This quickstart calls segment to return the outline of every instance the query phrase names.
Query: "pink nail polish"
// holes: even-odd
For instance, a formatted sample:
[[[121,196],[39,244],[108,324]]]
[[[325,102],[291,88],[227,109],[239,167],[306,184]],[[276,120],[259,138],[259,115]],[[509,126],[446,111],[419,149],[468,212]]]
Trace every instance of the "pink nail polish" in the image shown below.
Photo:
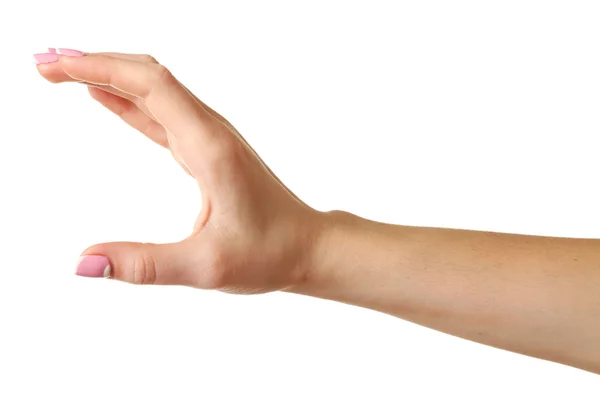
[[[95,277],[97,278],[102,277],[106,278],[111,276],[111,266],[109,261],[107,257],[98,255],[88,255],[86,256],[82,256],[79,261],[76,272],[76,275],[80,276],[89,277]]]
[[[55,48],[48,48],[48,53],[56,54],[57,52]]]
[[[58,48],[57,50],[58,54],[67,56],[78,57],[86,55],[84,54],[86,53],[77,50],[62,48]]]
[[[36,64],[41,64],[57,62],[59,58],[59,54],[47,53],[41,53],[39,54],[34,54],[34,59]]]

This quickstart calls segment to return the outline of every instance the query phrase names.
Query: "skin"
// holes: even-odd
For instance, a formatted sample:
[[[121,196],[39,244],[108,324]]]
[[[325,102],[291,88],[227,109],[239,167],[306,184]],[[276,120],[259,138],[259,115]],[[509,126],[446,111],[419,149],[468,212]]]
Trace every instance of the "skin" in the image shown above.
[[[411,227],[378,223],[341,211],[323,212],[316,211],[296,197],[271,171],[230,123],[198,99],[163,66],[148,55],[97,53],[79,57],[61,56],[57,63],[37,65],[41,75],[52,83],[77,82],[87,85],[92,97],[156,143],[168,149],[185,171],[196,180],[202,193],[202,209],[189,236],[181,242],[166,244],[123,242],[104,243],[87,248],[82,255],[103,255],[109,258],[112,266],[111,278],[135,284],[172,284],[244,294],[285,291],[339,301],[380,311],[444,332],[492,346],[600,373],[600,244],[599,240],[543,237],[435,228]]]

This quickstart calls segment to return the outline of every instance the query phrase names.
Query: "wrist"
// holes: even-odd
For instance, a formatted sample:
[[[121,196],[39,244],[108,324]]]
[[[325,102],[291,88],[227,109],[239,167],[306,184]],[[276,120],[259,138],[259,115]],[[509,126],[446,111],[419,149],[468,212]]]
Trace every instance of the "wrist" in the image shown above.
[[[320,214],[319,227],[315,230],[309,262],[301,282],[293,286],[289,291],[296,293],[352,304],[390,313],[395,312],[384,303],[401,300],[404,306],[414,306],[414,290],[409,282],[413,277],[410,264],[414,264],[424,249],[422,243],[423,237],[418,228],[374,222],[343,211],[333,211]]]
[[[347,212],[335,210],[326,212],[318,212],[311,226],[309,242],[304,256],[302,277],[292,286],[287,290],[295,293],[311,295],[318,295],[317,292],[322,291],[334,284],[336,274],[342,272],[340,264],[344,264],[343,254],[351,254],[344,248],[350,243],[351,229],[359,227],[360,218]]]

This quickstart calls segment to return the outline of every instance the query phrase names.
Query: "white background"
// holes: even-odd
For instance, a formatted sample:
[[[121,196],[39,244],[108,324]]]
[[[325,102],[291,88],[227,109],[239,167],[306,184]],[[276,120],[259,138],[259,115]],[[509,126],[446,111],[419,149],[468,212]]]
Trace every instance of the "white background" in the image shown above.
[[[247,297],[175,287],[147,287],[73,276],[78,254],[90,244],[111,240],[171,241],[186,237],[200,208],[199,192],[168,154],[90,99],[85,88],[76,84],[53,86],[37,76],[31,55],[50,46],[95,51],[152,53],[195,93],[231,121],[286,184],[308,203],[321,210],[342,209],[373,219],[395,223],[575,237],[600,237],[598,134],[600,130],[600,10],[596,1],[426,1],[354,2],[92,1],[4,1],[0,7],[1,60],[0,223],[0,397],[213,397],[246,396],[326,397],[539,396],[598,397],[600,379],[591,373],[471,343],[379,313],[312,298],[282,294]]]

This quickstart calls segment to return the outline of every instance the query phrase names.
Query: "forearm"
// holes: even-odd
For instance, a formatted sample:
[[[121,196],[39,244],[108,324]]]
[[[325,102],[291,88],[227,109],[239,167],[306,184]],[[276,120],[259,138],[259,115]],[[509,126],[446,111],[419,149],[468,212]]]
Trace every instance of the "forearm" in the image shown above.
[[[295,290],[300,293],[361,306],[388,313],[431,328],[496,347],[571,365],[600,373],[600,240],[556,238],[433,228],[407,227],[377,223],[341,212],[333,212],[325,215],[327,221],[317,242],[315,259],[305,283]]]

